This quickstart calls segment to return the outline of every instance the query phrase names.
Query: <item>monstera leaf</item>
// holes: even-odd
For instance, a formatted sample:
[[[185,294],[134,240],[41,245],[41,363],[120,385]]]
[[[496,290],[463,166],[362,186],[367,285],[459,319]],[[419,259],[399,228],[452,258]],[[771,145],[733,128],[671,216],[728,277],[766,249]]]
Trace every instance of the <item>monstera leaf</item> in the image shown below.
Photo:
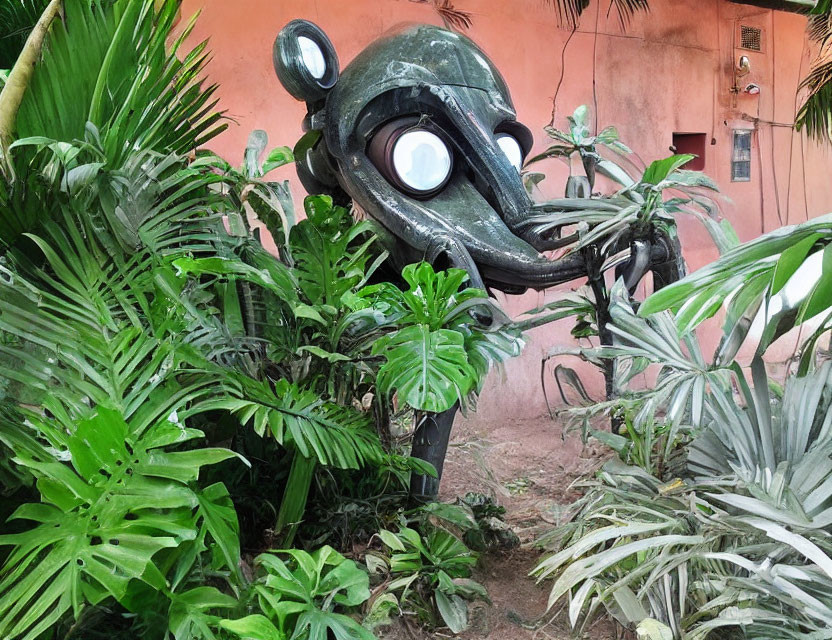
[[[379,371],[377,383],[382,394],[398,393],[399,400],[418,410],[435,412],[446,410],[481,386],[489,367],[519,353],[523,344],[520,332],[505,328],[507,317],[483,290],[465,286],[468,276],[465,271],[453,268],[437,272],[427,262],[405,266],[402,275],[410,288],[404,292],[389,283],[367,287],[359,294],[385,316],[385,322],[398,327],[397,331],[377,341],[373,347],[373,355],[385,355],[386,361]],[[494,327],[483,327],[476,316],[492,319]]]
[[[462,333],[447,329],[432,330],[426,325],[421,324],[405,328],[377,342],[373,350],[376,354],[384,353],[388,361],[380,368],[377,382],[379,390],[384,393],[398,392],[399,400],[418,410],[436,412],[445,411],[467,395],[475,386],[477,379],[476,372],[468,361]]]
[[[0,573],[0,637],[35,639],[71,609],[76,617],[85,603],[96,604],[108,597],[124,598],[130,581],[138,579],[159,590],[165,589],[165,578],[153,562],[154,555],[162,549],[175,547],[198,534],[193,520],[199,497],[187,485],[197,479],[201,467],[233,457],[234,453],[220,448],[167,452],[164,448],[203,436],[202,432],[180,426],[174,419],[162,421],[139,433],[132,429],[118,411],[101,407],[89,418],[80,422],[76,431],[65,439],[66,449],[57,453],[44,447],[18,448],[18,463],[30,469],[37,478],[42,503],[21,505],[11,518],[37,522],[37,526],[24,532],[0,536],[0,544],[13,547]]]

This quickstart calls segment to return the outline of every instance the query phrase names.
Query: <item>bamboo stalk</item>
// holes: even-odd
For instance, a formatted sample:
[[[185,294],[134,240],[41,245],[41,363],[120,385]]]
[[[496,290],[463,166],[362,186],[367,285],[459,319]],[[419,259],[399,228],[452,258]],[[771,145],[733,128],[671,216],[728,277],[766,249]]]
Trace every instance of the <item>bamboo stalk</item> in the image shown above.
[[[11,142],[17,114],[31,79],[35,67],[39,59],[45,38],[51,24],[62,8],[63,0],[51,0],[41,16],[27,39],[23,49],[9,75],[7,81],[0,94],[0,150],[5,149]]]

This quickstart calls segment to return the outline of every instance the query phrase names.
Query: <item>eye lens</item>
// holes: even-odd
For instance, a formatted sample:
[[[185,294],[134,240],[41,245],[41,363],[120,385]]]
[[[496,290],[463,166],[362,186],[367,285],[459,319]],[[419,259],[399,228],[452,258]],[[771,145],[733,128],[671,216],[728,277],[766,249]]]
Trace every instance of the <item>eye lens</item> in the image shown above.
[[[322,51],[320,47],[315,41],[308,37],[304,36],[298,36],[297,41],[300,48],[302,59],[305,66],[311,75],[317,80],[322,80],[326,71],[326,62]]]
[[[521,170],[523,161],[523,151],[518,141],[513,136],[503,133],[501,133],[496,136],[496,142],[513,166],[519,171]]]
[[[437,189],[447,180],[451,169],[451,155],[449,149],[439,136],[426,130],[411,130],[399,136],[395,143],[392,159],[395,172],[404,184],[415,191],[427,192]]]

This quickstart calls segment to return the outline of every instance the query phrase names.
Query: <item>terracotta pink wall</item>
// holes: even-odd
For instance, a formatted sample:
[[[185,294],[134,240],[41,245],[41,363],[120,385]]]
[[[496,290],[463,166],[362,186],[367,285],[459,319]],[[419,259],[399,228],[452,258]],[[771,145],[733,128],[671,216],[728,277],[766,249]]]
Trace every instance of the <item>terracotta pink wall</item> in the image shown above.
[[[558,26],[556,13],[540,0],[454,0],[455,7],[470,13],[473,25],[467,32],[500,68],[509,85],[521,121],[534,131],[538,150],[547,144],[542,128],[552,118],[552,99],[563,74],[555,110],[557,126],[581,103],[593,107],[600,126],[616,124],[623,140],[647,162],[669,155],[673,132],[704,133],[715,144],[706,146],[704,171],[719,182],[724,194],[723,211],[745,241],[786,222],[795,223],[832,210],[830,147],[820,147],[786,126],[794,119],[798,80],[808,69],[810,58],[803,16],[717,0],[651,0],[651,14],[637,17],[624,32],[614,11],[607,18],[606,3],[593,0],[575,34]],[[273,74],[271,48],[278,30],[292,18],[306,18],[323,27],[335,45],[343,67],[368,43],[401,22],[442,23],[430,5],[406,0],[184,0],[184,15],[202,10],[193,38],[210,38],[214,58],[209,67],[212,81],[220,83],[221,104],[237,123],[210,146],[229,159],[240,159],[250,130],[266,129],[272,144],[293,145],[300,135],[305,108],[285,93]],[[480,413],[492,419],[539,415],[545,407],[540,387],[540,359],[551,347],[569,345],[569,323],[537,330],[523,356],[508,364],[504,383],[497,373],[490,384],[501,392],[483,394]],[[751,182],[731,182],[732,129],[754,129]],[[681,222],[682,240],[690,269],[698,268],[717,255],[701,227],[693,221]],[[742,54],[751,58],[752,73],[739,81],[743,87],[753,81],[763,89],[758,97],[732,93],[734,65]],[[763,51],[758,53],[735,49],[737,27],[741,24],[763,29]],[[548,195],[560,195],[568,170],[563,163],[553,161],[543,169],[549,176],[542,189]],[[503,299],[512,314],[532,308],[558,295],[552,291]],[[297,196],[302,190],[290,167],[277,176],[292,179]]]

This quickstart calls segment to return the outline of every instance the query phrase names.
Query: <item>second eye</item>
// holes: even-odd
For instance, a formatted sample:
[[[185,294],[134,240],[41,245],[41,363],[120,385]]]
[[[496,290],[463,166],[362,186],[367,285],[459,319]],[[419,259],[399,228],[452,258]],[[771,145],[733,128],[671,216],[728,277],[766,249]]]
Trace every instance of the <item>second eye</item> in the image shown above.
[[[521,170],[524,157],[524,152],[518,140],[511,135],[506,133],[497,133],[495,139],[497,144],[506,156],[511,164],[519,171]]]

